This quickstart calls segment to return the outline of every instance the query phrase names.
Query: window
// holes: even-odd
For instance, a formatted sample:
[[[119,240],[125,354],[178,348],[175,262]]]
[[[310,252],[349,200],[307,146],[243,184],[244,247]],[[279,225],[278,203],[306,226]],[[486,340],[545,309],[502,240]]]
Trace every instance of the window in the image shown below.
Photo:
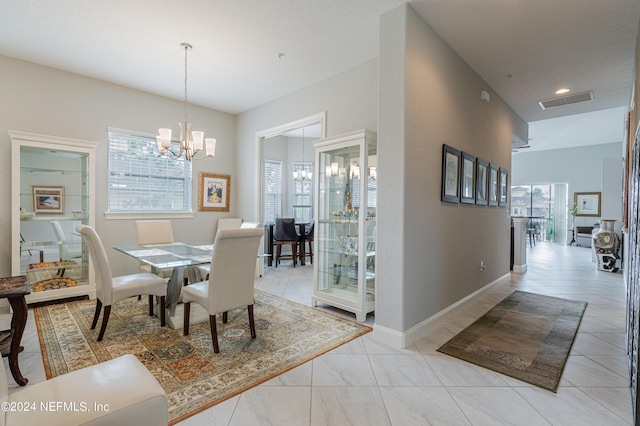
[[[293,179],[293,215],[295,223],[311,223],[312,219],[312,197],[313,191],[312,180],[308,179]],[[293,172],[296,172],[304,170],[308,173],[313,173],[313,164],[311,163],[293,162]]]
[[[275,219],[282,216],[282,162],[265,160],[264,165],[264,194],[263,207],[264,209],[263,218],[264,223],[275,223]]]
[[[110,130],[108,136],[108,212],[137,213],[162,212],[192,212],[192,163],[183,159],[172,159],[165,156],[160,157],[157,152],[157,143],[155,138]],[[178,143],[174,142],[176,152],[179,151]]]

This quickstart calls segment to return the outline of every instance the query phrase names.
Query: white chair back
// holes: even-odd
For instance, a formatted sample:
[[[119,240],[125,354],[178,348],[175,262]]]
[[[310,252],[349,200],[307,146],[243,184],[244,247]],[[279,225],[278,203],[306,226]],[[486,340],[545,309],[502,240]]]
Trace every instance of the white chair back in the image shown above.
[[[236,229],[241,228],[243,222],[242,218],[220,218],[219,220],[218,218],[217,230],[226,229]]]
[[[243,229],[227,229],[218,231],[214,242],[209,282],[208,312],[224,312],[242,306],[252,305],[254,298],[254,280],[256,259],[263,231],[261,228],[247,228]]]
[[[245,228],[262,228],[262,223],[260,222],[250,222],[246,221],[244,222],[243,222],[240,228],[244,229]]]
[[[75,228],[82,236],[85,240],[89,249],[90,255],[93,260],[93,266],[95,271],[96,283],[96,296],[101,300],[104,305],[112,305],[112,274],[109,260],[103,245],[98,235],[94,229],[87,225],[79,225]]]
[[[168,244],[174,242],[172,230],[172,223],[168,220],[147,220],[143,221],[136,221],[137,243],[141,245],[162,244]]]
[[[82,256],[82,250],[79,248],[71,248],[66,244],[67,238],[65,233],[61,225],[58,221],[49,221],[52,226],[57,240],[61,242],[59,249],[59,254],[60,260],[67,260],[80,257]]]

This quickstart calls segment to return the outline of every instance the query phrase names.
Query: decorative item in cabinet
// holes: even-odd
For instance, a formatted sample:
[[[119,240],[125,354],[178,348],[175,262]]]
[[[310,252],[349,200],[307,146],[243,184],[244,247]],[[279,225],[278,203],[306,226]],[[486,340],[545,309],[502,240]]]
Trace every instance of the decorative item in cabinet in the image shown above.
[[[324,303],[354,313],[357,321],[364,322],[368,313],[375,311],[375,273],[377,158],[376,134],[365,129],[339,136],[315,141],[315,175],[317,179],[314,208],[316,244],[314,263],[314,287],[312,304]]]
[[[82,239],[75,232],[75,227],[81,223],[94,225],[95,202],[91,194],[95,194],[95,153],[97,142],[42,135],[13,131],[9,131],[12,142],[12,164],[19,166],[12,169],[11,192],[12,211],[16,212],[12,217],[12,275],[27,275],[32,293],[26,296],[27,302],[31,303],[86,295],[95,299],[95,283],[87,249]],[[63,233],[55,232],[51,224],[55,222]]]

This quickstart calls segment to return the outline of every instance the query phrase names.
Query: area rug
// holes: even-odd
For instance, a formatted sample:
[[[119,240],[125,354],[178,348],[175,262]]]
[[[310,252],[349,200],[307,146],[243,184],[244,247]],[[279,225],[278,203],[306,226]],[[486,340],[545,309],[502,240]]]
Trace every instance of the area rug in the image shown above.
[[[90,331],[96,301],[84,300],[36,307],[34,311],[47,379],[129,353],[136,355],[163,386],[168,396],[169,425],[174,424],[308,361],[370,331],[369,327],[256,290],[254,310],[257,338],[251,340],[246,308],[230,311],[226,325],[218,318],[220,353],[214,355],[208,322],[190,325],[190,336],[183,336],[182,331],[160,326],[158,318],[149,316],[146,299],[129,298],[114,304],[103,342],[96,342],[99,326]]]
[[[587,303],[519,291],[515,291],[488,312],[442,346],[438,351],[495,371],[551,391],[556,392],[559,382]]]

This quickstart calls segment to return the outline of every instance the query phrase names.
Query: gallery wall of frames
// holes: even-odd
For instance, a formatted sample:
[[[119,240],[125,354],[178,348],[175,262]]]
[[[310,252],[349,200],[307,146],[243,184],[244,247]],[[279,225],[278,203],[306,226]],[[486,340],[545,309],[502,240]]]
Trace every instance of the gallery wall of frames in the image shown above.
[[[508,188],[508,170],[497,165],[486,161],[470,154],[456,149],[443,143],[442,168],[442,178],[441,201],[451,203],[461,203],[504,207],[507,206]]]

